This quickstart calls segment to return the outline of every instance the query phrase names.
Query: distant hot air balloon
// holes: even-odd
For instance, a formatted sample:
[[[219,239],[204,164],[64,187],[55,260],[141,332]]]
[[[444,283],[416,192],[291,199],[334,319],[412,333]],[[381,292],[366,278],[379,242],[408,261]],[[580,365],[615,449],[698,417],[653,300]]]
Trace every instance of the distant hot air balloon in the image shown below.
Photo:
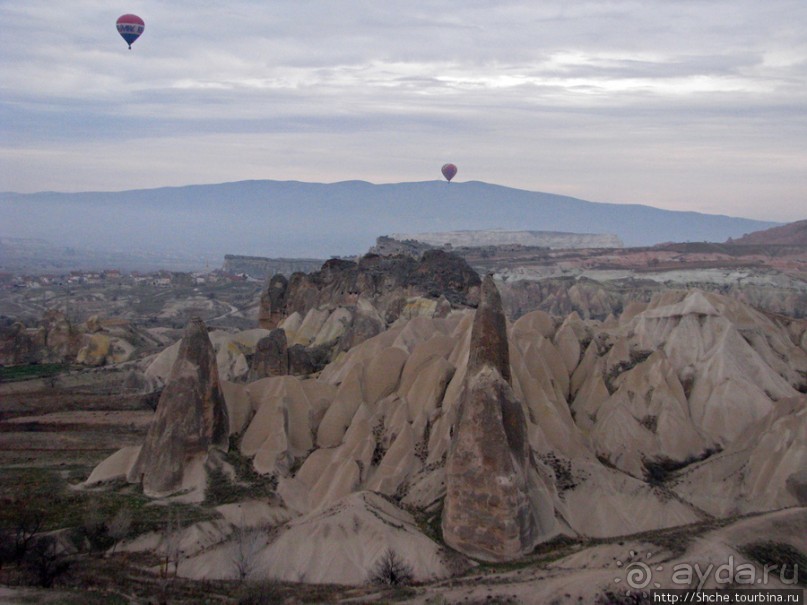
[[[457,173],[457,166],[451,163],[447,163],[442,166],[441,171],[446,180],[450,182]]]
[[[129,45],[129,49],[131,49],[131,45],[136,41],[143,32],[144,28],[144,21],[138,16],[131,14],[124,14],[118,18],[116,25],[119,33]]]

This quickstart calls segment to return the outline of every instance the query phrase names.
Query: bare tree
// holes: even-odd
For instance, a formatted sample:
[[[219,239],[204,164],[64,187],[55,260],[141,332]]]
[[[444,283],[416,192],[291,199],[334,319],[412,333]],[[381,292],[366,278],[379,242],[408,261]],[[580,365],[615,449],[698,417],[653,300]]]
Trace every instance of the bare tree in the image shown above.
[[[19,566],[25,563],[29,554],[46,522],[46,515],[39,502],[32,502],[36,496],[27,494],[4,504],[3,512],[6,521],[0,529],[0,570],[7,563]]]
[[[253,570],[256,562],[257,555],[264,543],[263,533],[259,528],[247,526],[242,513],[240,524],[236,526],[233,536],[233,551],[232,560],[239,580],[243,581],[248,577]]]
[[[403,560],[392,548],[388,548],[382,556],[377,560],[370,573],[369,581],[374,584],[382,584],[392,586],[401,586],[411,583],[413,579],[413,568]]]
[[[38,537],[33,543],[26,559],[26,565],[35,576],[39,585],[46,588],[52,587],[56,579],[69,569],[71,562],[53,536],[47,535]]]
[[[181,541],[182,535],[180,518],[169,510],[168,519],[163,529],[160,551],[161,558],[160,567],[160,576],[165,579],[177,577],[178,568],[181,558]],[[173,574],[171,574],[171,567],[173,564]]]
[[[45,516],[43,512],[37,508],[20,508],[16,522],[14,533],[14,545],[12,551],[12,560],[17,563],[21,562],[25,557],[28,550],[31,545],[34,538],[44,524]]]

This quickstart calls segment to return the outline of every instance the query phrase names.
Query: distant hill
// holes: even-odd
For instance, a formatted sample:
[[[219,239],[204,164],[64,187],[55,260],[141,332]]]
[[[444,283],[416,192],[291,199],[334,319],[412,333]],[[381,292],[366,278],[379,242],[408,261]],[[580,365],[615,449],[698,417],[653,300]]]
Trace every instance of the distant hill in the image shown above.
[[[803,220],[756,232],[750,233],[740,238],[733,239],[732,243],[740,245],[786,245],[807,246],[807,220]]]
[[[227,253],[256,256],[321,258],[362,253],[372,246],[377,236],[395,233],[497,229],[616,234],[627,247],[673,241],[721,241],[777,225],[776,223],[691,212],[675,212],[646,206],[597,203],[548,193],[532,192],[478,182],[449,183],[437,181],[377,185],[360,181],[325,184],[290,181],[244,181],[231,183],[113,192],[70,193],[0,194],[0,236],[43,239],[53,244],[113,251],[156,252],[160,250],[220,258]]]

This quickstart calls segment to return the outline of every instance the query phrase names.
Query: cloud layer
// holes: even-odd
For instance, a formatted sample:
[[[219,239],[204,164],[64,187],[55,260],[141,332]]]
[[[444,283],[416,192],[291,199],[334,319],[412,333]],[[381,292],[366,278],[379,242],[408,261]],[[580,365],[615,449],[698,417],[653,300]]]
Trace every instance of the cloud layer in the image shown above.
[[[351,179],[390,182],[439,178],[439,167],[448,160],[460,166],[459,180],[479,180],[603,201],[638,203],[783,221],[804,218],[807,166],[807,7],[802,0],[761,2],[720,0],[552,2],[412,1],[405,3],[366,1],[187,2],[77,0],[62,6],[43,0],[0,0],[3,29],[0,47],[0,190],[111,190],[259,178],[335,181]],[[146,31],[130,52],[114,30],[116,17],[130,11],[146,19]]]

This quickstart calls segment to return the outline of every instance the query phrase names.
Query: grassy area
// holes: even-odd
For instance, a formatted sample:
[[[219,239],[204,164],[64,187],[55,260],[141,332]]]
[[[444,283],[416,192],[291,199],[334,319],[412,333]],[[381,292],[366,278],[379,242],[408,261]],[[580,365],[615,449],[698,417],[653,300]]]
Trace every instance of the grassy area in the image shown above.
[[[129,599],[119,595],[81,590],[62,590],[56,591],[40,589],[25,588],[17,590],[13,602],[20,605],[126,605],[130,603]]]
[[[54,376],[69,369],[69,364],[57,364],[33,364],[6,366],[0,366],[0,382],[13,382]]]
[[[469,573],[478,573],[482,571],[489,573],[504,573],[544,565],[560,559],[577,551],[586,546],[597,543],[597,539],[575,539],[564,536],[558,536],[548,541],[538,544],[532,553],[516,560],[502,563],[481,562],[476,569],[469,571]]]
[[[88,491],[72,488],[56,469],[28,468],[0,468],[0,528],[13,530],[22,518],[36,516],[41,520],[41,531],[81,527],[90,515],[102,520],[112,519],[121,509],[126,509],[132,516],[131,536],[163,528],[170,514],[184,525],[215,518],[217,514],[213,511],[195,505],[183,504],[156,505],[142,493],[140,486],[123,483],[97,491]]]

